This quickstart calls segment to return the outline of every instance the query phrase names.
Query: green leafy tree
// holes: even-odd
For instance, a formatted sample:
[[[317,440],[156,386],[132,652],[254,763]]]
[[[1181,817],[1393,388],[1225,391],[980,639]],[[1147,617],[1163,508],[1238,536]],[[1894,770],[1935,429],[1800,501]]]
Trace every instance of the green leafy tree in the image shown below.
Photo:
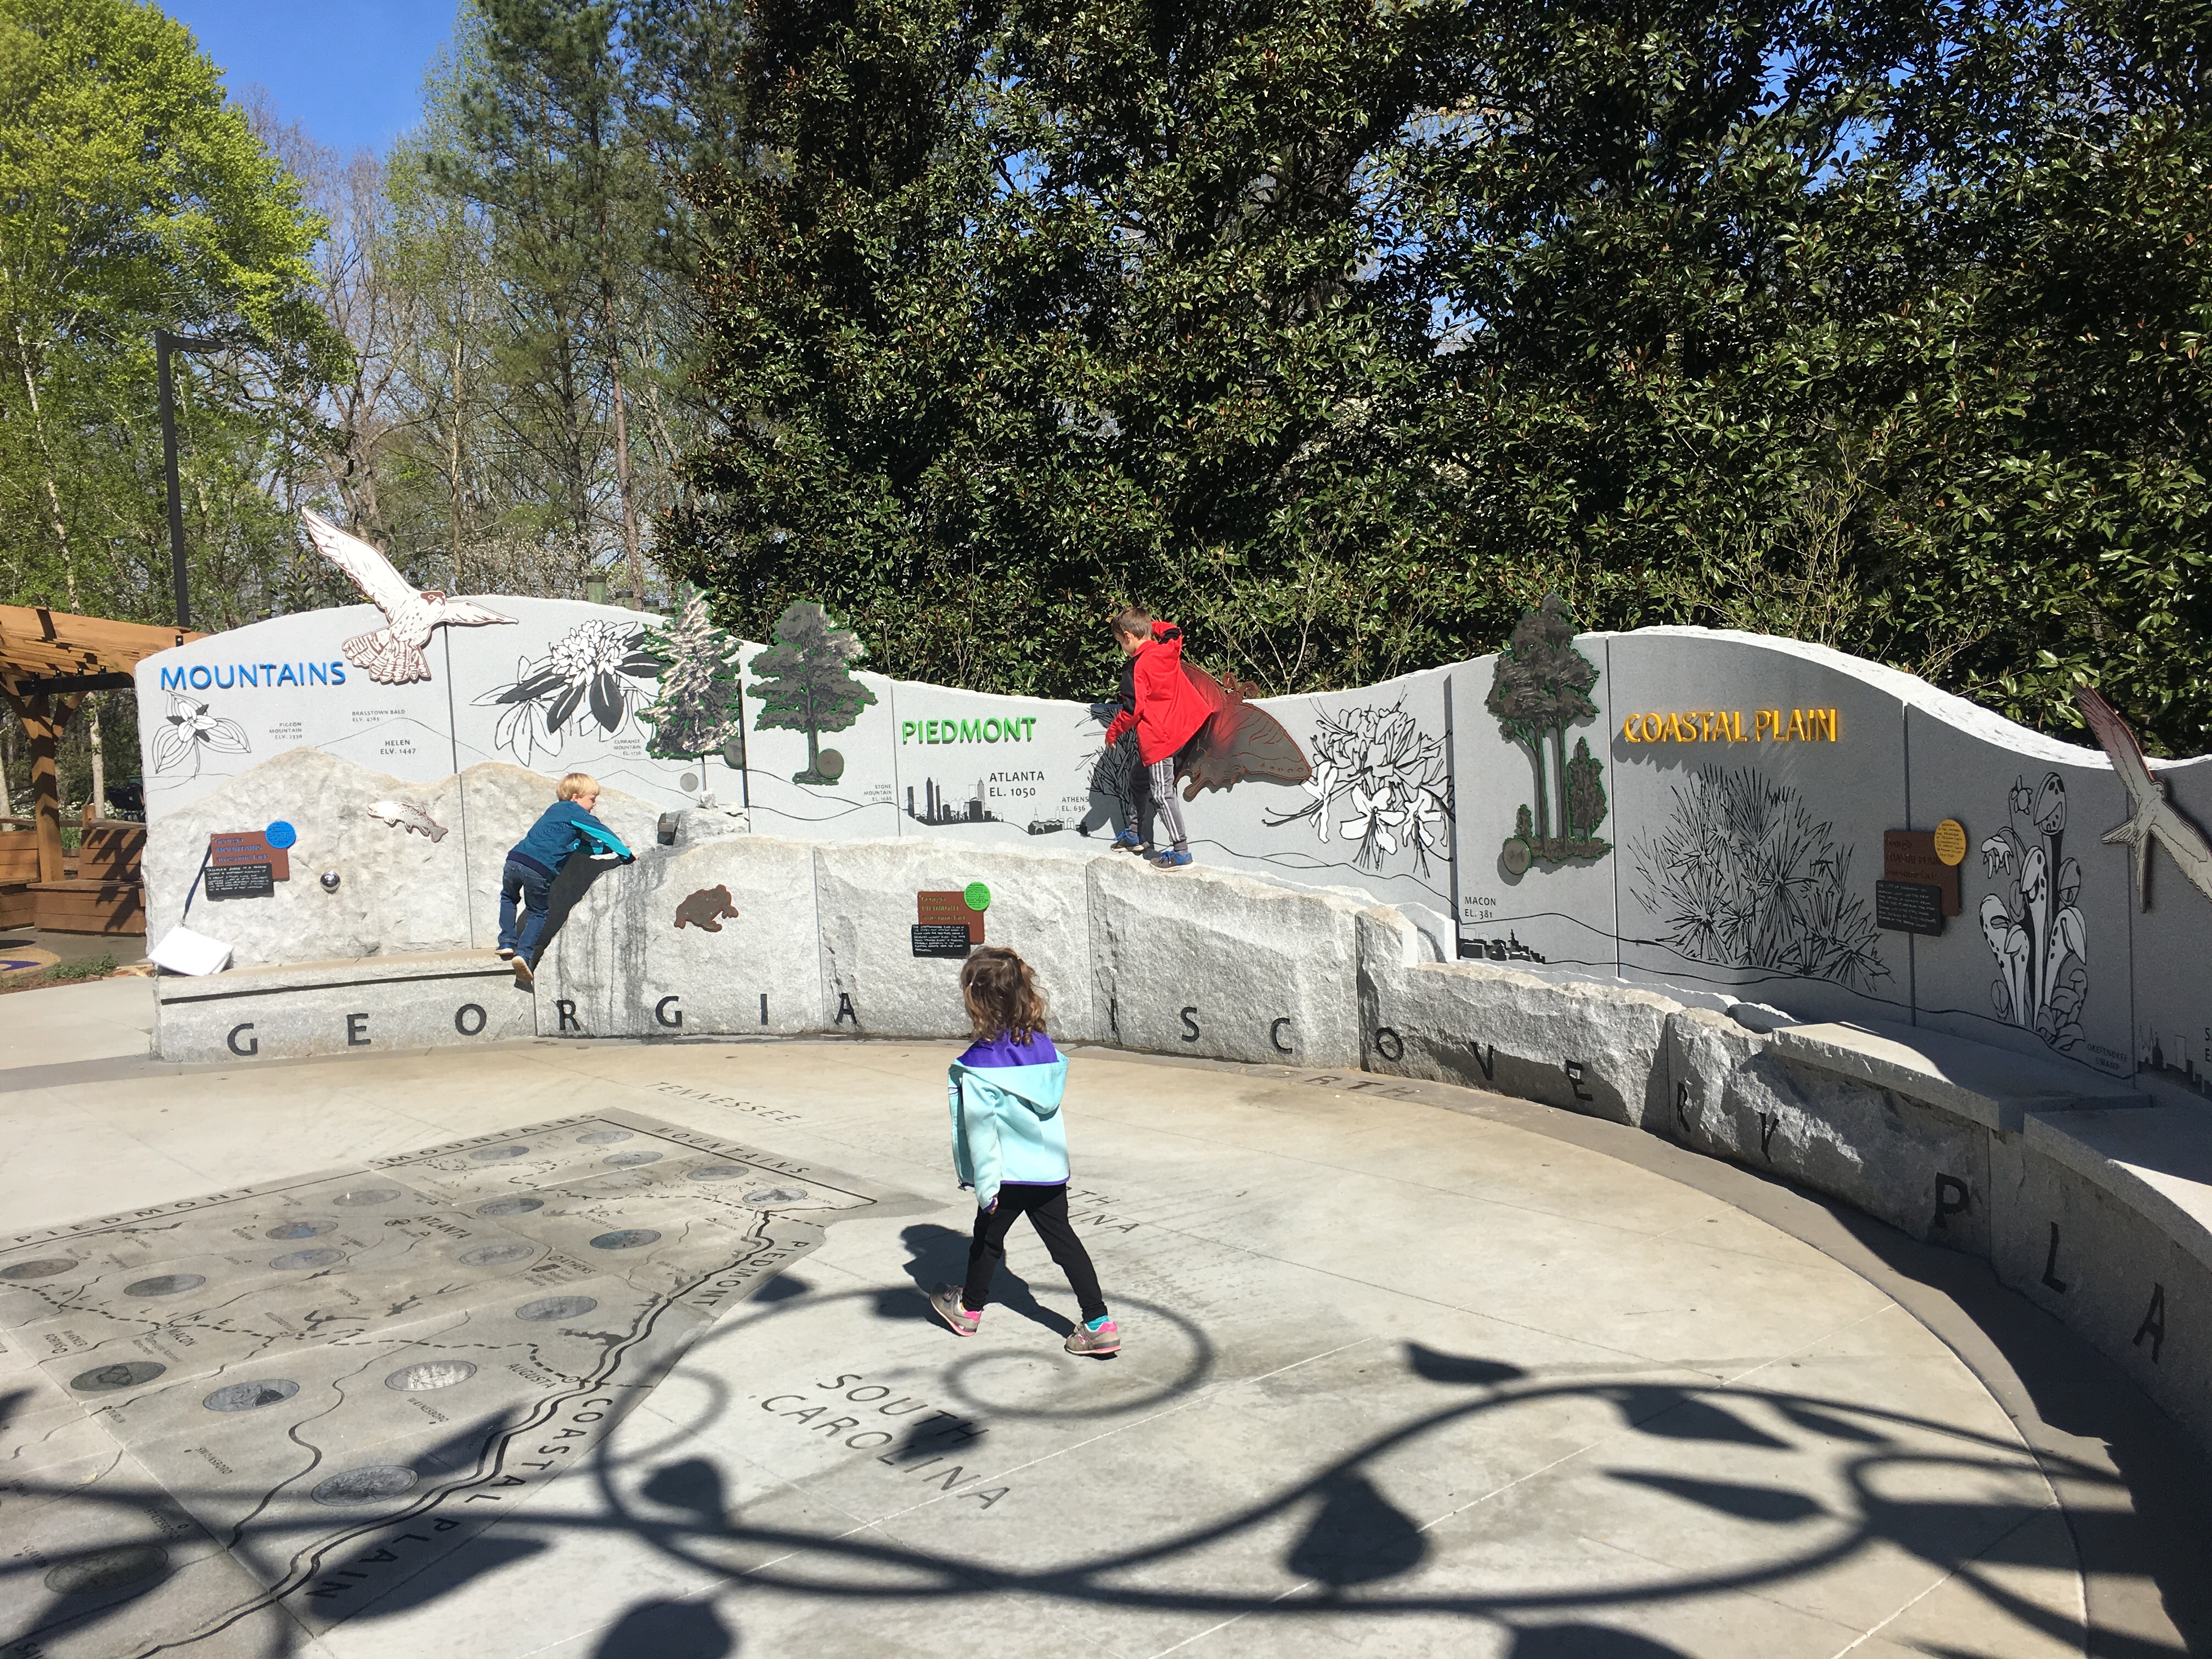
[[[647,751],[665,758],[689,758],[713,753],[743,738],[742,680],[738,662],[742,643],[714,623],[703,597],[693,597],[670,628],[648,634],[644,649],[664,665],[655,701],[639,710],[639,718],[653,728]]]
[[[822,605],[799,601],[788,606],[775,624],[775,644],[752,659],[750,670],[757,678],[752,693],[762,707],[755,728],[803,730],[808,743],[808,765],[793,779],[801,784],[834,785],[843,772],[842,757],[818,747],[819,734],[850,728],[864,708],[877,702],[874,694],[848,671],[866,653],[854,631],[836,626]]]
[[[705,380],[720,430],[690,456],[696,508],[670,526],[669,556],[751,627],[803,592],[828,593],[896,672],[1028,691],[1091,690],[1109,675],[1096,617],[1132,591],[1177,617],[1211,657],[1276,691],[1352,684],[1492,649],[1528,606],[1556,590],[1594,627],[1688,622],[1799,633],[1919,672],[2031,722],[2073,732],[2069,687],[2100,679],[2163,747],[2212,748],[2212,593],[2206,590],[2206,325],[2212,314],[2212,144],[2191,6],[1815,0],[1476,0],[1458,8],[1324,4],[1106,10],[1045,0],[975,12],[935,0],[755,1],[741,31],[739,143],[684,184],[712,254],[700,269]]]
[[[631,403],[638,392],[633,367],[647,330],[639,280],[659,229],[665,198],[641,136],[629,119],[621,7],[615,0],[471,0],[471,57],[459,67],[449,144],[423,153],[424,176],[450,197],[484,212],[495,240],[496,295],[507,313],[502,366],[510,392],[528,403],[530,418],[510,423],[510,431],[534,451],[535,471],[552,485],[550,501],[581,559],[598,544],[602,514],[614,521],[632,593],[642,603],[647,589]],[[597,495],[602,478],[613,499],[604,507]]]
[[[1601,764],[1590,753],[1587,738],[1577,737],[1574,756],[1565,763],[1567,782],[1566,833],[1570,842],[1588,842],[1594,841],[1608,810]]]
[[[1213,660],[1276,690],[1383,672],[1431,599],[1388,573],[1404,549],[1393,523],[1401,479],[1387,416],[1412,388],[1406,360],[1426,310],[1413,296],[1359,279],[1382,234],[1363,169],[1424,97],[1419,48],[1438,25],[1349,1],[1104,15],[1062,3],[976,11],[935,0],[750,5],[743,72],[756,159],[687,184],[715,249],[701,277],[708,393],[724,415],[718,440],[691,457],[700,513],[673,528],[672,568],[720,594],[733,625],[757,626],[799,592],[828,592],[893,672],[962,684],[1064,694],[1093,688],[1113,672],[1098,618],[1109,597],[1137,587],[1170,607]]]
[[[186,519],[204,625],[246,619],[268,604],[270,572],[290,536],[276,514],[258,508],[257,483],[278,460],[287,417],[319,375],[343,365],[343,345],[316,310],[308,254],[322,228],[293,180],[258,142],[188,32],[153,7],[117,0],[0,0],[0,581],[8,597],[149,620],[167,616],[168,589],[151,336],[158,326],[237,341],[237,349],[179,373]]]
[[[217,356],[176,360],[182,496],[195,626],[214,629],[250,620],[294,597],[295,531],[267,487],[301,474],[322,443],[313,387],[343,368],[343,344],[315,309],[310,252],[322,228],[292,178],[259,142],[187,31],[154,7],[116,0],[0,0],[0,599],[149,622],[171,619],[172,599],[152,335],[160,327],[234,342]],[[63,784],[72,799],[99,799],[105,784],[100,696],[63,745]],[[110,710],[126,741],[133,726],[126,708]]]

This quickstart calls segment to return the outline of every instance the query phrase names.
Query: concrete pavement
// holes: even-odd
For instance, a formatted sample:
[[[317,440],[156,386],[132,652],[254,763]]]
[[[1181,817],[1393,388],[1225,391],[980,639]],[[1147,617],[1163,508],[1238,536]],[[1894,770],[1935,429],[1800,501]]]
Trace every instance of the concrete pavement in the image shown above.
[[[181,1068],[144,1059],[150,988],[117,981],[0,999],[0,1388],[14,1413],[0,1433],[0,1655],[235,1654],[556,1656],[1085,1654],[1455,1654],[1520,1659],[2179,1653],[2193,1610],[2144,1534],[2163,1531],[2173,1469],[2123,1468],[2114,1446],[2158,1447],[2155,1412],[2113,1431],[2037,1402],[2112,1395],[2094,1355],[2013,1317],[2016,1298],[1806,1197],[1611,1126],[1448,1086],[1077,1051],[1067,1095],[1077,1213],[1128,1346],[1104,1363],[1062,1353],[1073,1298],[1025,1228],[978,1339],[963,1342],[929,1318],[923,1293],[960,1271],[972,1207],[949,1169],[941,1045],[907,1042],[520,1042],[494,1049]],[[560,1410],[559,1359],[472,1364],[447,1407],[514,1371],[478,1465],[423,1451],[375,1460],[360,1395],[278,1433],[352,1343],[418,1380],[520,1297],[493,1285],[434,1332],[399,1309],[451,1288],[440,1237],[483,1226],[487,1172],[538,1158],[564,1149],[515,1191],[584,1217],[690,1201],[672,1172],[707,1161],[799,1171],[746,1200],[796,1226],[789,1254],[646,1361],[566,1472],[511,1419],[538,1395]],[[310,1294],[258,1263],[327,1215],[362,1250]],[[394,1310],[343,1329],[304,1316],[251,1362],[194,1358],[248,1323],[275,1328],[319,1295]],[[166,1375],[109,1395],[77,1386],[74,1331],[161,1358]],[[149,1221],[75,1227],[169,1206],[246,1241],[182,1273]],[[388,1512],[294,1501],[336,1468],[413,1477]],[[125,1291],[195,1276],[219,1290],[225,1260],[245,1264],[235,1295],[185,1320]],[[380,1233],[336,1206],[368,1182],[428,1194]],[[605,1265],[517,1220],[517,1274]],[[677,1263],[617,1292],[677,1306],[695,1280]],[[785,1194],[809,1186],[865,1195],[834,1212],[790,1209]],[[670,1172],[599,1168],[650,1145]],[[266,1418],[236,1412],[240,1381],[273,1395]],[[691,1205],[686,1248],[720,1248]],[[9,1281],[10,1263],[71,1265]]]

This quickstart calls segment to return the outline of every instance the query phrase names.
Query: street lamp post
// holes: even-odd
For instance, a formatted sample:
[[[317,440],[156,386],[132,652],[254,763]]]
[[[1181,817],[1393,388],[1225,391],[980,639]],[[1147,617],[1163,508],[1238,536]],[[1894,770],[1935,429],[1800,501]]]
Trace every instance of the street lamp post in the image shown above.
[[[170,356],[173,351],[204,351],[222,349],[226,343],[208,338],[182,336],[158,327],[154,333],[156,349],[160,421],[163,446],[176,629],[182,631],[189,628],[189,592],[181,503]]]

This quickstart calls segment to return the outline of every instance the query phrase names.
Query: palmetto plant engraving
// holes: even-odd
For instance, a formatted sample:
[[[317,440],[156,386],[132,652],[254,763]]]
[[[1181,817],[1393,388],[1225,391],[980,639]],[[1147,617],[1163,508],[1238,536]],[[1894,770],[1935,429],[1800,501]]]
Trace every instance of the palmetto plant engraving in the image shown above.
[[[1816,817],[1794,787],[1771,781],[1756,769],[1708,764],[1675,787],[1674,805],[1663,825],[1632,844],[1632,895],[1662,927],[1660,942],[1689,961],[1828,981],[1869,995],[1892,974],[1879,953],[1879,930],[1867,898],[1851,890],[1850,848],[1836,841],[1832,823]]]
[[[2070,1052],[2082,1042],[2081,1016],[2087,993],[2086,924],[2078,903],[2082,873],[2077,860],[2062,855],[2068,807],[2064,780],[2053,771],[2033,790],[2019,776],[2008,797],[2008,823],[1983,842],[1979,849],[1985,875],[2000,885],[1981,901],[1978,921],[2000,971],[1990,989],[1995,1011],[2007,1022],[2032,1031],[2060,1052]]]

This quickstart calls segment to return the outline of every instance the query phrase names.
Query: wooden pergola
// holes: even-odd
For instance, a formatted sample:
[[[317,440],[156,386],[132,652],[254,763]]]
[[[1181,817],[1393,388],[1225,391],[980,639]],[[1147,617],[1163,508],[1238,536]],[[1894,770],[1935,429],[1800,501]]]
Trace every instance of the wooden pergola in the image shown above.
[[[46,609],[0,605],[0,693],[21,719],[29,739],[40,882],[60,883],[64,874],[57,757],[60,736],[88,692],[133,687],[132,669],[146,657],[205,635],[182,629],[79,616]]]

